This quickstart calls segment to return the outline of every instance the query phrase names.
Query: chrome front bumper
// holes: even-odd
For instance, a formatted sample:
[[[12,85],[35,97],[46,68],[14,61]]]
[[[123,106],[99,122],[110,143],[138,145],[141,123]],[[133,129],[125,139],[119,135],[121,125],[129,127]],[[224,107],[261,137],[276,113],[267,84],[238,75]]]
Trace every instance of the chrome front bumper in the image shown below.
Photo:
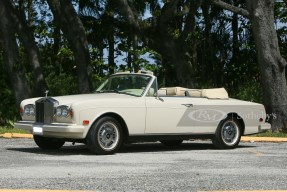
[[[36,135],[41,135],[49,137],[65,138],[76,139],[83,139],[84,137],[85,127],[81,125],[73,124],[60,123],[44,124],[35,123],[30,121],[19,121],[14,124],[14,127],[20,129],[28,131],[33,134]]]

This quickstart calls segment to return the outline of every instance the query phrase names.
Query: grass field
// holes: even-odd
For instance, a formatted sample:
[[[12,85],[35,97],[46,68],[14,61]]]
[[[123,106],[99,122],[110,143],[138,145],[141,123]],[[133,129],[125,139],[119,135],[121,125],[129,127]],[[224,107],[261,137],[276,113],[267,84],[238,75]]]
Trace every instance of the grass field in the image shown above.
[[[27,131],[22,130],[13,128],[13,127],[0,126],[0,134],[9,133],[27,133]]]
[[[272,131],[269,131],[262,133],[254,135],[254,136],[259,137],[286,137],[287,139],[287,133],[277,132],[279,133],[273,133]]]

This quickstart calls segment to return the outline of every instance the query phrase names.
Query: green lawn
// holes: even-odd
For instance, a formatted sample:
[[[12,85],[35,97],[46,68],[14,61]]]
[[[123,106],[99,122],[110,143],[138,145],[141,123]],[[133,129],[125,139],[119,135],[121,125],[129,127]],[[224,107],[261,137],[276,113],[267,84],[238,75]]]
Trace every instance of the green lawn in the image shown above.
[[[0,129],[0,134],[9,133],[27,133],[27,131],[22,130],[11,127],[1,126]]]
[[[254,136],[259,137],[287,137],[287,133],[277,132],[279,133],[273,133],[272,131],[268,131],[263,133],[262,133],[254,135]]]

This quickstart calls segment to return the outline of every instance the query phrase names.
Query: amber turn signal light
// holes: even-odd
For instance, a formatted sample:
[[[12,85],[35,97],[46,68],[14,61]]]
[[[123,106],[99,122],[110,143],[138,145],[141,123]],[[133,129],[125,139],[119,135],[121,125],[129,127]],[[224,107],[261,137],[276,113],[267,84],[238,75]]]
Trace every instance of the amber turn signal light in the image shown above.
[[[22,107],[20,107],[19,110],[20,113],[23,113],[24,111]]]
[[[89,125],[89,120],[83,120],[83,125]]]

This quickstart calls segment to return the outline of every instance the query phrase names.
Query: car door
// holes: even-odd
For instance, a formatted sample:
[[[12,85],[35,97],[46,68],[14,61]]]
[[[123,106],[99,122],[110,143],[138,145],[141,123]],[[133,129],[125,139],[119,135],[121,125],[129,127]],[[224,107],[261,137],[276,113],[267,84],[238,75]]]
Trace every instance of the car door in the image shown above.
[[[193,125],[192,132],[195,134],[214,134],[217,127],[220,121],[226,117],[226,113],[223,107],[218,105],[215,100],[210,100],[206,98],[199,98],[193,97],[193,110],[188,114],[188,118],[192,120],[193,121]]]
[[[188,97],[176,97],[163,97],[159,98],[155,97],[146,97],[146,125],[145,134],[168,134],[187,133],[191,133],[194,122],[193,120],[189,118],[189,115],[193,110],[192,98]]]

